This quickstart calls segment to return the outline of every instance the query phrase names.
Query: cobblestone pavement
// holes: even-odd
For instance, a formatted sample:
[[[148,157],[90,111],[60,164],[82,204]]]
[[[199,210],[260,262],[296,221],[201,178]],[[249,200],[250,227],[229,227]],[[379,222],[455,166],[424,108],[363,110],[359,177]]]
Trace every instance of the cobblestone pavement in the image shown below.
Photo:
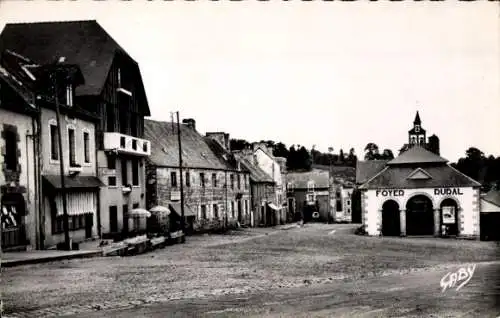
[[[262,312],[266,308],[281,308],[280,311],[298,314],[301,304],[299,297],[307,300],[309,293],[316,290],[320,300],[340,286],[357,287],[357,293],[366,295],[365,299],[379,299],[387,286],[386,278],[401,282],[409,275],[432,275],[464,263],[493,261],[497,259],[497,244],[487,242],[428,239],[374,238],[352,235],[352,225],[333,225],[309,224],[304,227],[287,230],[249,229],[231,234],[188,237],[186,244],[172,246],[146,254],[130,257],[113,257],[63,261],[4,269],[2,275],[2,286],[5,314],[9,317],[48,317],[72,315],[123,316],[156,316],[161,316],[172,310],[182,316],[190,310],[194,314],[238,316],[243,312],[229,312],[240,303],[249,308],[247,314],[270,316],[273,312]],[[311,306],[311,310],[333,312],[336,304],[328,303],[326,308]],[[428,279],[416,278],[413,282],[431,281],[440,286],[433,275]],[[362,282],[374,280],[373,286],[378,286],[378,291],[366,287]],[[260,306],[273,300],[273,296],[280,305]],[[212,303],[212,312],[199,306]],[[355,302],[348,306],[355,311]],[[315,303],[312,297],[308,302]]]

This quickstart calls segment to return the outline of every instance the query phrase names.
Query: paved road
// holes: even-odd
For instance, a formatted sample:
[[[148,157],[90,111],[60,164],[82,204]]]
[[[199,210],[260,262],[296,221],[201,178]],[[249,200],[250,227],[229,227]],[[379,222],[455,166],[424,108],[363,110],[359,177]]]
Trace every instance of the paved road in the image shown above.
[[[485,262],[477,264],[471,280],[457,292],[456,288],[442,291],[440,281],[446,273],[459,270],[460,266],[453,266],[449,268],[409,274],[404,276],[398,275],[355,281],[338,281],[321,285],[289,289],[271,290],[257,294],[233,295],[200,299],[164,302],[160,304],[146,305],[118,310],[100,311],[85,315],[79,315],[74,317],[182,317],[213,317],[218,316],[231,317],[242,316],[267,317],[278,316],[299,317],[303,316],[326,317],[497,317],[500,313],[500,262]]]

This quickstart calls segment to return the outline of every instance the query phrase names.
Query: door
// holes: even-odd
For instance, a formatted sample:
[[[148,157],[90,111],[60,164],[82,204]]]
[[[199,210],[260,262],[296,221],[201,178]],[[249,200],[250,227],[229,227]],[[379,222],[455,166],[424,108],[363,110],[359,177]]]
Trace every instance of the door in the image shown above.
[[[92,237],[93,219],[93,214],[89,214],[91,213],[85,215],[85,235],[86,239],[88,239]]]
[[[238,200],[237,202],[237,206],[238,220],[241,224],[243,220],[242,219],[242,209],[241,200]]]
[[[110,209],[109,213],[110,215],[110,232],[112,233],[116,233],[118,230],[117,210],[117,206],[111,206]]]
[[[123,221],[123,229],[125,233],[127,233],[129,229],[128,224],[128,205],[123,205],[122,211]]]

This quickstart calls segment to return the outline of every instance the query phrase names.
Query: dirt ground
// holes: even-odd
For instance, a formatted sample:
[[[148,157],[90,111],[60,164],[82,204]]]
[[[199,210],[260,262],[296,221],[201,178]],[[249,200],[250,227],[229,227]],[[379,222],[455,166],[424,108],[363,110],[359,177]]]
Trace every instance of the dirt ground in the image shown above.
[[[280,314],[295,317],[314,312],[317,317],[400,316],[421,316],[425,313],[456,313],[468,310],[466,317],[496,317],[496,295],[500,294],[496,278],[499,256],[497,243],[427,238],[385,238],[356,236],[352,234],[354,227],[349,225],[308,224],[304,227],[287,230],[263,229],[248,229],[227,235],[215,235],[188,237],[186,244],[172,246],[146,254],[130,257],[113,257],[66,261],[4,269],[2,275],[2,291],[5,313],[11,317],[44,317],[70,315],[133,317],[196,316],[271,316]],[[471,263],[478,264],[478,273],[459,293],[441,292],[439,284],[441,277],[449,271]],[[435,304],[428,307],[427,302]]]

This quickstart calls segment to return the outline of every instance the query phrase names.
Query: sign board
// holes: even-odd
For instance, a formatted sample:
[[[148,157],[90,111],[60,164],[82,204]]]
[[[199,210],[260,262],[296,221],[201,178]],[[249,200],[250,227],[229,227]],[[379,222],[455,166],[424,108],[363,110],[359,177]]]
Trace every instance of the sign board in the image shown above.
[[[460,188],[437,188],[435,189],[434,190],[434,195],[463,195]]]
[[[456,215],[455,207],[449,206],[447,207],[442,207],[442,212],[443,224],[455,224],[456,220]]]
[[[405,195],[405,190],[401,189],[380,189],[376,190],[376,197],[382,196],[385,197],[401,197]],[[463,195],[462,189],[458,188],[436,188],[433,190],[433,194],[437,196],[440,195]]]

